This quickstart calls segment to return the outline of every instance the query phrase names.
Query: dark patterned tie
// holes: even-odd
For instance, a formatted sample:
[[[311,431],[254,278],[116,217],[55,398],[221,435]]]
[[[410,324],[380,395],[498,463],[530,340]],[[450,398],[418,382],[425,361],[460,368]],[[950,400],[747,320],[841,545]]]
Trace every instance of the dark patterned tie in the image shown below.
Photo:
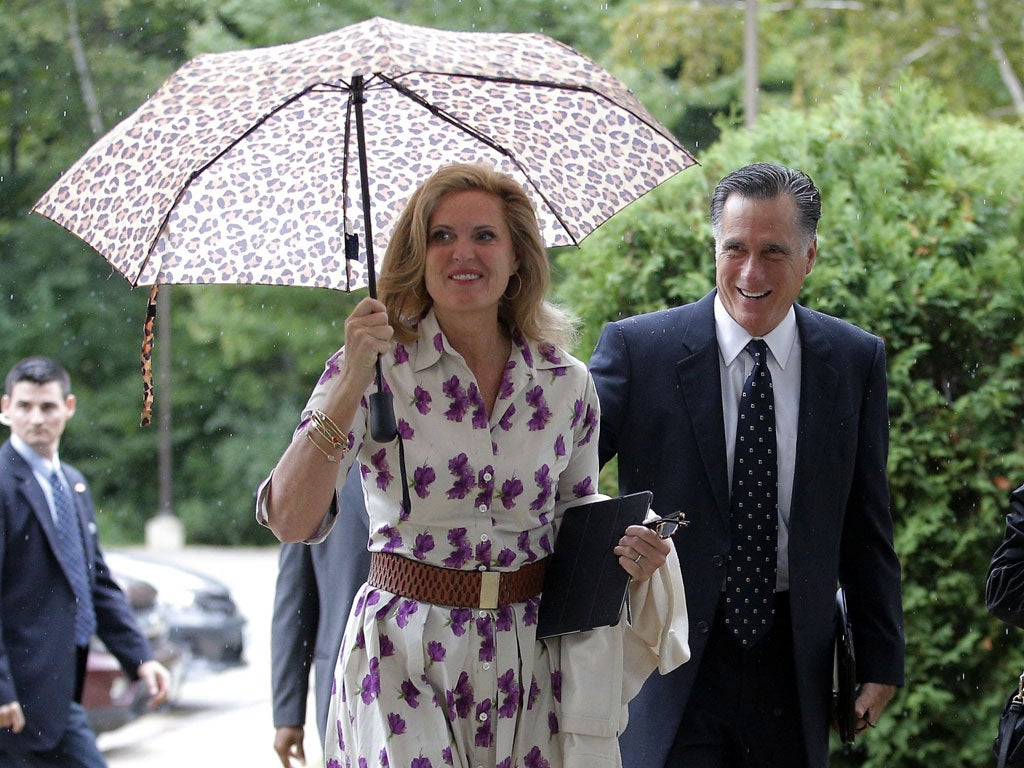
[[[87,646],[96,627],[96,623],[80,522],[74,502],[64,484],[63,477],[56,471],[52,471],[50,478],[57,518],[57,541],[60,559],[70,577],[71,585],[76,598],[75,633],[75,643],[81,647]]]
[[[769,630],[774,614],[774,593],[777,565],[777,467],[774,400],[771,377],[767,364],[768,346],[763,340],[753,339],[745,347],[755,363],[743,386],[738,415],[730,515],[731,525],[731,543],[726,580],[726,624],[745,648],[751,648]]]

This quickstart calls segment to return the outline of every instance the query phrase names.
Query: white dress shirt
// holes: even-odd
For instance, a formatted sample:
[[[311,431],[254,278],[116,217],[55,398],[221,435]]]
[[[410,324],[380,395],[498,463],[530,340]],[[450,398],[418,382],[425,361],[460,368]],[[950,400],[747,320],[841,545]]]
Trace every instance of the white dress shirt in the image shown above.
[[[769,347],[768,366],[772,379],[775,405],[778,465],[778,547],[776,591],[784,591],[789,589],[788,555],[788,531],[796,452],[801,370],[801,349],[794,310],[792,306],[784,319],[768,334],[762,337]],[[720,371],[730,493],[732,486],[732,475],[739,402],[744,382],[753,366],[753,359],[743,351],[753,337],[729,315],[717,294],[714,305],[717,338],[720,357]]]

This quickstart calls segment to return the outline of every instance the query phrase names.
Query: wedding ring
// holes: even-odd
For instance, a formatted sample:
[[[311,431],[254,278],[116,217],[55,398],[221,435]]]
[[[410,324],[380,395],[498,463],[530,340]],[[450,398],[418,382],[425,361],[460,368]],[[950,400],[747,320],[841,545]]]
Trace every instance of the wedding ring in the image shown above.
[[[638,554],[636,558],[634,559],[634,563],[639,563],[643,556],[642,554]]]

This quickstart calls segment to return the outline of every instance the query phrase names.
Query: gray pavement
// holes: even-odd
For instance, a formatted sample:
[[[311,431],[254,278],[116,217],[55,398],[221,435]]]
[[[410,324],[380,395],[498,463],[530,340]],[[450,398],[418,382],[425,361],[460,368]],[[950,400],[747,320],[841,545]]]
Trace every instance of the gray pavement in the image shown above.
[[[206,572],[227,584],[248,621],[245,656],[248,663],[243,667],[186,678],[175,705],[147,714],[121,729],[99,735],[98,742],[112,768],[217,768],[240,765],[250,768],[275,768],[281,765],[272,748],[274,734],[271,713],[270,678],[270,623],[277,566],[277,548],[220,548],[186,547],[176,552],[159,552],[161,558]],[[307,723],[305,747],[309,766],[322,765],[315,725]],[[311,721],[314,709],[311,704],[308,710]]]

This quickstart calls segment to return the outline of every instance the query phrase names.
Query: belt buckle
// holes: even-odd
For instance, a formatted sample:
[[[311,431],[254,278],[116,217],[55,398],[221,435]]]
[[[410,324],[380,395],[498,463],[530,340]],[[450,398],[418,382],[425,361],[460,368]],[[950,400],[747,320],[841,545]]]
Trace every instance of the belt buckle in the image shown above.
[[[492,610],[498,608],[498,603],[501,571],[480,571],[481,579],[478,609]]]

